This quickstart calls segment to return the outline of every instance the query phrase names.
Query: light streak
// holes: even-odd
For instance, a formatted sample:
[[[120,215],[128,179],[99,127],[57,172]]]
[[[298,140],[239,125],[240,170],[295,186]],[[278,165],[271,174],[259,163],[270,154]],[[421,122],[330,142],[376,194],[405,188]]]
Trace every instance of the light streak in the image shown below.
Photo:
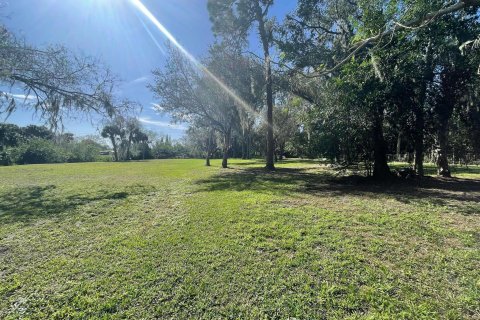
[[[187,50],[180,44],[172,34],[168,31],[145,5],[139,0],[130,0],[135,7],[152,23],[156,26],[159,31],[198,69],[203,72],[212,80],[226,93],[242,108],[246,111],[255,114],[259,113],[247,103],[240,97],[230,88],[224,83],[220,79],[201,63]]]

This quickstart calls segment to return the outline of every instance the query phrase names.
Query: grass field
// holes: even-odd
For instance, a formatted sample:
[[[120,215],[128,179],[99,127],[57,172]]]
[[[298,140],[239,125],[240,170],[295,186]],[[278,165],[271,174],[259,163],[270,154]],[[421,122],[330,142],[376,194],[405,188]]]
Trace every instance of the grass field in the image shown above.
[[[202,160],[167,160],[143,162],[16,166],[0,167],[0,319],[170,318],[175,319],[426,319],[480,319],[480,168],[454,170],[457,179],[443,180],[428,178],[421,182],[388,183],[377,185],[335,178],[332,173],[318,163],[305,161],[286,161],[276,173],[265,173],[257,161],[233,161],[230,169],[219,169],[220,162],[214,160],[212,168],[204,168]]]

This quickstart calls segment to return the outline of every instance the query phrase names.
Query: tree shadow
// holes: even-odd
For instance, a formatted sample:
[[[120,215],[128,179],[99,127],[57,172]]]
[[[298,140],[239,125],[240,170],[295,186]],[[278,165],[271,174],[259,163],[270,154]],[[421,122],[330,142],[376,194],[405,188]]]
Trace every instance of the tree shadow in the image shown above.
[[[206,179],[196,181],[199,192],[220,191],[252,191],[260,193],[268,193],[283,196],[295,197],[303,194],[314,195],[318,197],[354,196],[370,198],[378,198],[383,195],[406,204],[414,204],[420,201],[429,203],[436,206],[445,206],[465,215],[475,215],[480,214],[480,180],[454,178],[450,179],[427,177],[417,180],[405,180],[397,179],[381,182],[359,176],[335,177],[330,171],[318,171],[301,168],[279,168],[274,172],[270,172],[257,168],[242,168],[229,172],[224,172]]]
[[[265,162],[265,161],[258,159],[252,159],[250,160],[245,160],[241,162],[235,162],[234,165],[237,166],[243,167],[244,166],[258,165],[266,163]]]
[[[451,173],[455,176],[456,175],[472,174],[473,175],[480,175],[480,166],[476,165],[451,165],[450,168]],[[435,165],[428,163],[424,165],[424,170],[426,175],[436,175],[437,169]],[[398,169],[408,167],[412,167],[412,164],[404,163],[390,163],[389,165],[391,169]]]
[[[61,189],[54,185],[48,185],[44,186],[31,186],[11,189],[6,192],[0,194],[0,223],[14,223],[19,222],[28,223],[38,218],[45,217],[54,217],[59,218],[72,213],[76,208],[92,202],[103,200],[111,200],[113,201],[126,199],[130,196],[153,191],[153,186],[133,185],[124,187],[122,190],[115,190],[103,189],[90,193],[64,194]]]
[[[322,164],[323,162],[319,160],[305,159],[298,159],[294,158],[296,159],[285,159],[275,162],[275,166],[276,166],[281,168],[282,165],[309,165]],[[263,159],[247,159],[249,160],[244,160],[241,162],[237,162],[233,161],[233,164],[236,168],[238,166],[240,167],[257,165],[258,166],[262,166],[266,165],[266,161]]]

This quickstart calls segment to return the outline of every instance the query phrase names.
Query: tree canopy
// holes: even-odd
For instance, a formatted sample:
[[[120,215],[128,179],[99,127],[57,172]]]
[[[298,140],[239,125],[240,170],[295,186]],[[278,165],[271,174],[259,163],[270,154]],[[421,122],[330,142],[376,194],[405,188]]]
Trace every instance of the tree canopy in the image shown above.
[[[209,1],[208,6],[213,30],[219,43],[240,49],[238,56],[218,56],[218,47],[210,52],[204,64],[230,88],[267,115],[265,123],[254,113],[250,113],[256,120],[250,121],[229,100],[222,101],[212,88],[201,85],[202,71],[188,69],[188,61],[173,53],[166,71],[157,73],[155,91],[164,103],[161,107],[185,121],[224,132],[234,130],[233,138],[266,134],[266,144],[258,141],[255,148],[264,148],[268,168],[273,170],[273,152],[283,156],[287,144],[295,154],[311,157],[326,157],[340,164],[364,163],[367,171],[377,178],[386,178],[392,175],[388,162],[394,159],[410,161],[418,175],[422,177],[425,158],[436,163],[439,175],[450,176],[449,161],[461,157],[465,160],[476,157],[477,144],[465,128],[478,129],[478,71],[480,60],[478,53],[480,29],[478,9],[480,2],[476,0],[453,1],[363,0],[356,1],[298,0],[296,9],[285,17],[282,23],[269,13],[274,1],[248,0]],[[264,81],[250,81],[257,89],[261,84],[262,92],[252,100],[241,81],[235,78],[236,66],[242,55],[263,66]],[[261,55],[249,52],[248,36],[254,29],[258,33]],[[214,117],[207,97],[216,102],[223,115],[235,115],[226,122]],[[258,79],[253,68],[247,68],[251,79]],[[291,103],[300,98],[300,103]]]

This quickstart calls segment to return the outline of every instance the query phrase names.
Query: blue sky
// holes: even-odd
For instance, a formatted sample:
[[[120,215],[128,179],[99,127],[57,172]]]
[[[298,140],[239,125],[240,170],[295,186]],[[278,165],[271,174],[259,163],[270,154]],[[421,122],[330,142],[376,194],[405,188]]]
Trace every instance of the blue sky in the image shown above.
[[[154,112],[151,107],[155,100],[152,93],[145,86],[152,81],[151,72],[154,68],[162,67],[166,59],[164,54],[165,38],[150,22],[140,16],[129,0],[13,0],[4,8],[2,21],[13,32],[24,37],[28,43],[41,47],[50,44],[63,44],[75,52],[97,57],[122,79],[122,83],[117,93],[119,97],[128,98],[142,104],[143,110],[139,118],[145,127],[161,134],[168,134],[175,138],[182,137],[186,125],[171,124],[167,115],[160,115]],[[158,19],[174,36],[183,46],[195,56],[205,55],[209,45],[214,41],[207,10],[207,0],[143,0],[143,2]],[[97,125],[86,119],[65,120],[65,130],[80,136],[97,133]],[[34,123],[39,123],[37,118],[30,112],[19,109],[6,121],[23,125]],[[270,14],[283,18],[286,13],[294,9],[296,0],[278,0]],[[258,43],[252,42],[255,48]]]

